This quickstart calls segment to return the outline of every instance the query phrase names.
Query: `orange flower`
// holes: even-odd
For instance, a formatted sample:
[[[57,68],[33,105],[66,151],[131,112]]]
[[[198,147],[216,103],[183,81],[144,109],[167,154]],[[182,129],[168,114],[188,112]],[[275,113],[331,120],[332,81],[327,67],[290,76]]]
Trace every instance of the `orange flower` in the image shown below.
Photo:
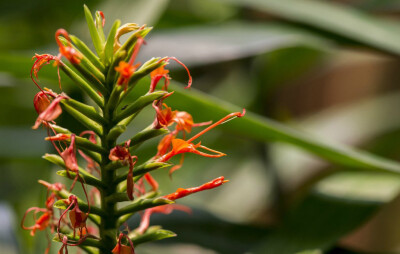
[[[228,180],[224,180],[224,176],[222,176],[215,179],[200,186],[196,187],[188,188],[189,189],[178,188],[176,192],[169,194],[164,196],[164,198],[174,201],[174,200],[179,199],[191,194],[202,191],[215,188],[220,186],[225,183],[229,181]]]
[[[69,169],[70,170],[74,172],[78,172],[79,171],[79,167],[77,162],[76,153],[75,138],[75,134],[71,134],[73,135],[70,135],[70,140],[71,138],[70,144],[64,151],[60,153],[60,155],[64,161],[68,172]]]
[[[163,90],[168,90],[169,80],[171,79],[169,75],[168,76],[169,71],[164,68],[164,66],[162,66],[154,70],[151,74],[151,82],[149,92],[150,93],[154,92],[155,89],[159,81],[163,78],[165,79]],[[188,85],[184,88],[190,88],[192,83],[192,78],[189,69],[180,61],[177,58],[173,57],[166,57],[159,60],[159,63],[163,62],[167,63],[165,65],[169,64],[169,60],[173,60],[177,62],[179,64],[184,67],[188,74],[189,79],[188,81]]]
[[[34,101],[35,109],[39,112],[41,112],[38,117],[36,121],[34,126],[31,128],[36,129],[37,129],[41,123],[46,123],[54,121],[62,112],[61,106],[59,104],[63,99],[67,99],[70,98],[63,94],[59,95],[48,104],[47,100],[45,99],[43,95],[38,95],[38,94],[35,96],[36,100]],[[42,93],[44,92],[40,92],[38,93]]]
[[[127,177],[127,194],[130,200],[134,200],[133,193],[134,188],[133,175],[133,168],[137,161],[137,156],[131,156],[129,149],[130,141],[130,140],[125,143],[125,146],[120,146],[118,145],[110,150],[109,159],[113,161],[121,161],[126,164],[129,164],[129,171]]]
[[[139,227],[135,230],[137,231],[141,234],[143,234],[148,228],[150,224],[150,218],[153,213],[159,213],[168,214],[172,213],[173,210],[180,210],[188,213],[192,212],[190,208],[182,205],[174,204],[168,204],[170,205],[165,205],[146,209],[142,216],[141,221]]]
[[[140,65],[140,63],[134,64],[136,58],[141,46],[145,43],[143,38],[139,37],[137,40],[133,50],[132,56],[127,64],[125,61],[120,61],[118,67],[115,67],[115,70],[120,73],[120,75],[117,82],[118,85],[124,85],[124,91],[126,91],[128,86],[129,80],[136,70]]]
[[[68,33],[65,29],[58,29],[55,34],[55,38],[57,43],[59,47],[60,54],[64,56],[66,58],[73,64],[79,64],[82,58],[82,54],[77,51],[72,47],[71,40]],[[68,41],[68,45],[65,45],[60,41],[59,36],[63,36]]]
[[[31,79],[40,90],[43,91],[36,81],[35,82],[34,76],[38,81],[38,73],[44,65],[50,64],[50,61],[55,60],[57,61],[58,59],[57,57],[49,54],[42,54],[44,55],[35,54],[35,56],[31,60],[36,59],[31,69]],[[58,70],[59,81],[60,83],[60,77],[59,72]]]
[[[135,254],[133,243],[130,238],[126,235],[122,233],[120,233],[117,244],[113,250],[112,251],[113,254]],[[121,243],[122,237],[125,237],[128,241],[130,245],[131,246],[125,245],[124,245]]]
[[[120,75],[117,82],[118,85],[124,85],[124,90],[126,91],[129,80],[139,66],[141,64],[132,65],[123,61],[120,61],[118,66],[116,67],[115,68],[116,71],[120,73]]]
[[[73,237],[75,238],[77,228],[79,231],[79,235],[81,236],[81,240],[82,238],[84,229],[85,229],[87,233],[88,231],[86,227],[86,222],[88,215],[88,213],[84,213],[84,212],[80,210],[77,197],[74,195],[70,195],[67,202],[69,203],[67,208],[62,214],[60,217],[58,222],[57,233],[60,239],[60,241],[62,241],[60,231],[59,233],[60,227],[60,225],[63,218],[66,213],[69,212],[69,216],[72,228],[73,228]]]
[[[167,127],[173,124],[176,114],[179,111],[172,111],[170,107],[168,107],[164,102],[163,104],[161,99],[160,101],[155,101],[153,104],[153,108],[155,109],[156,113],[156,120],[154,124],[154,128],[158,129],[163,127]]]
[[[32,235],[30,236],[34,236],[36,232],[36,230],[42,231],[46,229],[51,221],[52,215],[52,211],[42,208],[34,207],[30,207],[25,213],[22,220],[21,227],[26,230],[31,230],[30,234]],[[27,214],[32,211],[34,211],[34,215],[35,223],[33,226],[28,227],[24,226],[24,222]],[[36,218],[36,214],[40,212],[44,213],[37,219]]]
[[[44,90],[46,91],[41,91],[36,94],[34,98],[34,107],[38,114],[40,114],[47,109],[51,102],[50,98],[51,99],[54,99],[58,95],[50,90]]]
[[[195,144],[189,142],[181,139],[174,138],[171,142],[172,144],[172,151],[171,151],[162,157],[161,157],[159,161],[161,162],[165,162],[167,161],[174,156],[179,154],[186,153],[193,153],[206,157],[216,158],[221,157],[227,155],[223,153],[206,147],[201,145],[201,143]],[[211,152],[214,152],[216,154],[210,154],[199,151],[198,148],[201,148]]]
[[[162,66],[158,68],[150,73],[151,79],[151,81],[149,93],[155,92],[154,91],[159,81],[163,78],[164,78],[164,85],[163,89],[168,91],[168,87],[170,79],[171,79],[169,75],[168,76],[169,70],[165,69],[164,66]]]

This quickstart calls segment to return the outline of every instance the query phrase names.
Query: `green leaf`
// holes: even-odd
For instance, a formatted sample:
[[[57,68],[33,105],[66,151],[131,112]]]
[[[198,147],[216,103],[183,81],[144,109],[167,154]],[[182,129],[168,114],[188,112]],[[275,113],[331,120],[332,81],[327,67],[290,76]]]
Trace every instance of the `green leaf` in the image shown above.
[[[101,71],[99,72],[104,72],[105,68],[103,64],[101,63],[99,59],[89,48],[85,43],[75,36],[74,35],[70,35],[70,38],[71,40],[76,46],[90,61],[94,65]]]
[[[155,31],[151,36],[151,42],[142,49],[141,54],[145,59],[157,56],[174,56],[187,65],[194,66],[203,66],[209,64],[219,63],[264,54],[278,49],[296,46],[305,46],[324,51],[329,51],[332,46],[332,42],[316,34],[300,28],[292,27],[287,25],[270,22],[266,24],[242,22],[231,22],[218,25],[206,25],[196,26],[174,29],[167,29],[160,31]]]
[[[101,125],[100,125],[96,122],[88,118],[86,115],[65,103],[63,105],[62,103],[62,108],[66,111],[77,120],[90,130],[94,131],[97,135],[101,136],[103,132],[103,129]]]
[[[145,37],[152,29],[152,27],[148,27],[141,30],[139,30],[133,33],[132,34],[116,53],[118,54],[120,52],[124,51],[128,52],[127,57],[126,55],[125,61],[127,61],[128,62],[132,54],[138,38],[145,38]]]
[[[135,246],[147,242],[160,240],[168,238],[174,237],[177,235],[173,232],[168,230],[159,229],[159,227],[151,227],[143,234],[138,234],[131,236],[130,237],[130,238]]]
[[[79,178],[77,178],[77,181],[93,186],[94,186],[100,189],[104,189],[107,187],[103,182],[96,178],[92,176],[87,175],[79,174]],[[68,172],[65,170],[59,170],[61,171],[57,171],[57,175],[68,178],[72,180],[74,180],[76,177],[76,173],[74,172]]]
[[[65,64],[60,64],[59,66],[62,71],[68,76],[90,97],[98,106],[103,107],[104,105],[104,99],[94,90],[90,84],[89,84]]]
[[[85,56],[87,55],[82,54],[82,58],[80,59],[80,63],[77,64],[73,62],[70,62],[78,71],[100,91],[103,93],[107,93],[108,91],[104,89],[103,83],[105,82],[105,78],[103,73]],[[59,38],[61,42],[65,45],[69,45],[67,39],[61,36]],[[72,46],[73,48],[79,52],[80,52],[78,48],[73,45]]]
[[[260,246],[258,246],[254,252],[256,254],[273,253],[290,254],[305,250],[321,249],[325,251],[332,247],[339,239],[348,234],[360,226],[368,219],[384,204],[394,199],[398,194],[400,190],[400,177],[392,174],[376,172],[339,172],[321,181],[307,197],[295,208],[288,214],[281,227],[267,236]]]
[[[256,224],[248,225],[230,222],[214,215],[208,211],[194,207],[190,207],[192,211],[190,214],[180,211],[175,211],[168,215],[156,215],[151,218],[151,225],[161,225],[163,228],[167,228],[177,233],[179,237],[175,239],[170,239],[167,243],[174,244],[180,244],[185,243],[198,245],[215,251],[215,253],[236,253],[234,254],[251,253],[249,250],[259,243],[265,236],[268,230]],[[128,221],[128,226],[132,228],[137,227],[137,222],[134,218]],[[212,241],[209,239],[218,239]]]
[[[46,160],[50,162],[63,168],[65,168],[65,163],[62,158],[58,155],[54,154],[47,154],[47,153],[42,157]],[[84,168],[79,167],[79,173],[84,176],[82,177],[92,178],[97,179],[95,180],[99,181],[97,178],[93,177],[90,173],[83,169]],[[103,184],[102,186],[104,186]]]
[[[148,140],[158,136],[163,135],[169,132],[168,130],[164,129],[144,129],[146,130],[141,131],[131,138],[131,149],[133,150],[135,149],[144,142]]]
[[[113,25],[109,33],[105,47],[105,58],[108,64],[109,64],[112,62],[114,53],[114,46],[115,36],[117,31],[119,27],[121,22],[120,20],[116,20]]]
[[[107,123],[105,119],[96,111],[94,107],[88,105],[75,100],[71,98],[70,99],[61,101],[62,104],[66,104],[67,105],[96,122],[99,124],[105,124]]]
[[[288,20],[292,22],[304,24],[313,27],[332,33],[362,44],[390,53],[400,55],[400,35],[394,28],[398,24],[393,22],[392,26],[387,25],[389,22],[380,19],[364,13],[355,9],[342,6],[326,1],[304,0],[248,0],[244,1],[240,0],[224,0],[225,2],[250,7],[259,11],[264,11]]]
[[[291,144],[297,146],[336,164],[352,168],[363,169],[369,169],[400,173],[400,164],[394,161],[377,156],[342,145],[328,143],[275,121],[258,115],[247,112],[245,116],[220,127],[221,128],[252,139],[263,142],[272,142],[277,141]],[[175,92],[168,105],[180,110],[186,110],[193,113],[194,119],[198,119],[198,121],[215,120],[232,112],[239,111],[243,109],[229,103],[196,90],[187,91],[179,86],[172,84],[170,85]]]
[[[126,126],[124,125],[116,125],[110,130],[106,138],[107,143],[108,142],[116,140],[120,135],[126,131]]]
[[[168,204],[172,204],[176,202],[163,198],[159,197],[161,198],[149,199],[139,199],[135,200],[132,204],[126,206],[118,210],[117,210],[115,214],[119,217],[129,213],[134,213],[149,208]]]
[[[100,241],[96,239],[91,239],[93,238],[88,237],[78,245],[78,247],[82,247],[86,246],[91,247],[95,247],[100,249],[104,248],[104,247]],[[68,234],[70,235],[67,235],[69,240],[72,240],[73,242],[77,242],[80,240],[79,236],[75,236],[74,238],[72,234]],[[57,233],[53,238],[52,241],[57,242],[61,242],[59,237]],[[91,253],[95,253],[93,252],[88,252]]]
[[[103,52],[104,46],[101,42],[100,36],[96,28],[93,17],[89,9],[85,4],[84,6],[84,10],[85,16],[88,26],[91,37],[92,38],[93,44],[97,53],[101,60],[102,58],[103,60],[104,50]]]
[[[107,216],[107,213],[106,213],[100,208],[96,206],[92,205],[90,205],[90,214],[88,215],[96,215],[104,218],[105,217]],[[77,196],[79,208],[84,212],[89,212],[89,207],[87,203],[82,200],[78,197]],[[57,190],[57,195],[64,199],[68,199],[73,194],[68,191],[63,189],[64,190],[58,191]],[[63,202],[58,202],[54,203],[57,204],[58,208],[62,209],[66,209],[69,205],[67,205]],[[90,216],[88,216],[94,218],[96,217]],[[62,201],[64,200],[60,200],[58,201]]]
[[[165,168],[170,166],[172,165],[168,163],[158,162],[147,162],[133,168],[133,177],[141,175],[154,170],[159,169]],[[117,184],[121,182],[122,181],[126,180],[128,173],[124,173],[116,177],[114,183]]]
[[[105,35],[103,29],[103,21],[99,11],[96,11],[95,14],[95,25],[102,45],[104,45],[106,41],[105,39]]]
[[[306,251],[302,251],[295,254],[322,254],[324,253],[320,250],[308,250]]]

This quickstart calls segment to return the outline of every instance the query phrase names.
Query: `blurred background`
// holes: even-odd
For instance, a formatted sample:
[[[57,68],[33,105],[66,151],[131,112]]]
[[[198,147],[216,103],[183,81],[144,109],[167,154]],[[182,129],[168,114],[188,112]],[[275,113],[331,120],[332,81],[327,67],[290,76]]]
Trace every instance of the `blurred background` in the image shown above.
[[[36,180],[63,181],[55,176],[56,168],[40,157],[53,149],[44,141],[45,131],[30,129],[37,117],[32,101],[37,90],[30,78],[33,54],[57,53],[58,49],[54,40],[54,32],[61,27],[80,37],[92,47],[82,8],[84,2],[93,11],[102,9],[106,18],[106,33],[115,19],[154,26],[139,57],[142,62],[151,57],[175,56],[188,66],[194,78],[193,89],[183,91],[182,86],[187,80],[186,72],[178,65],[170,65],[176,97],[168,102],[173,108],[190,112],[196,122],[215,120],[226,113],[246,108],[249,112],[245,118],[235,120],[212,131],[202,138],[202,144],[229,155],[218,159],[200,158],[194,155],[186,156],[184,166],[169,179],[167,170],[154,173],[164,193],[174,192],[177,187],[197,186],[223,174],[231,182],[218,189],[191,196],[179,202],[193,208],[193,214],[186,214],[178,211],[168,215],[153,215],[151,224],[160,225],[177,233],[178,237],[137,247],[138,254],[161,253],[165,254],[266,253],[278,254],[303,253],[400,253],[400,183],[398,159],[400,155],[400,93],[398,87],[400,79],[400,1],[396,0],[150,0],[83,1],[23,0],[2,1],[0,6],[0,253],[43,253],[47,243],[45,233],[40,231],[34,238],[20,228],[21,217],[29,206],[42,206],[47,192]],[[56,68],[48,64],[39,74],[41,85],[59,91]],[[139,117],[121,140],[129,137],[152,122],[155,113],[150,108]],[[63,88],[71,97],[85,101],[83,93],[62,75]],[[66,114],[62,114],[59,124],[77,132],[82,129]],[[156,141],[139,149],[138,155],[150,157],[155,154]],[[129,228],[138,227],[139,216],[129,220]],[[145,90],[139,88],[133,98]],[[54,243],[51,254],[58,249]]]

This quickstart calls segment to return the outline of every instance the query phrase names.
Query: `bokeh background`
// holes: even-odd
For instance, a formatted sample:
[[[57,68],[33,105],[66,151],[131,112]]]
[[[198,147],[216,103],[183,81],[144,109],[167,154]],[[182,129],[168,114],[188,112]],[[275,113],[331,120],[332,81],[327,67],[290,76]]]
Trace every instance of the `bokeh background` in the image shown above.
[[[193,89],[183,91],[182,86],[187,80],[186,72],[178,65],[170,65],[178,98],[170,103],[174,108],[192,113],[196,122],[215,120],[226,113],[246,108],[249,112],[245,118],[232,121],[204,136],[202,144],[229,155],[219,159],[200,158],[194,155],[186,156],[183,168],[175,173],[170,181],[167,170],[155,174],[166,194],[180,187],[195,186],[221,175],[230,180],[229,184],[215,190],[194,195],[180,201],[194,209],[191,215],[180,212],[152,217],[152,225],[158,224],[177,233],[179,237],[137,247],[138,254],[161,253],[165,254],[266,253],[278,254],[303,253],[400,253],[400,183],[398,159],[400,155],[400,95],[398,87],[400,79],[400,1],[396,0],[144,0],[87,1],[21,0],[2,1],[0,8],[0,253],[43,253],[46,246],[45,232],[39,232],[34,239],[20,228],[21,217],[28,207],[42,205],[46,193],[36,180],[63,181],[55,176],[56,168],[40,157],[52,149],[44,140],[45,130],[35,131],[31,129],[37,115],[32,106],[33,97],[38,90],[30,79],[31,57],[36,53],[58,54],[53,32],[61,27],[80,37],[89,45],[90,40],[82,8],[85,2],[92,11],[102,10],[106,17],[106,33],[115,19],[155,26],[139,56],[142,61],[153,56],[175,56],[189,67],[194,78]],[[56,68],[49,64],[39,73],[42,86],[58,90]],[[153,121],[154,112],[150,109],[141,115],[124,137],[127,138]],[[71,97],[86,100],[79,89],[62,75],[63,88]],[[77,131],[83,129],[64,113],[60,119],[60,124]],[[155,153],[155,142],[141,148],[140,156],[150,156]],[[138,225],[139,216],[128,222],[131,229]],[[52,254],[58,249],[54,243]]]

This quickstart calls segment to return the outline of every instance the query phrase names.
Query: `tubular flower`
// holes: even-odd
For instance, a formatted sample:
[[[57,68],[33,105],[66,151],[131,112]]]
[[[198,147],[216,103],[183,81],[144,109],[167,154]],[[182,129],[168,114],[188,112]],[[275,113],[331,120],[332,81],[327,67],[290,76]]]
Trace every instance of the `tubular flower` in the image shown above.
[[[156,118],[153,124],[153,128],[157,129],[162,128],[166,128],[176,123],[175,131],[173,131],[174,135],[178,134],[178,132],[183,132],[183,134],[190,133],[193,127],[197,127],[211,124],[211,121],[208,122],[196,123],[193,122],[193,117],[188,113],[184,111],[180,111],[174,110],[174,111],[169,107],[168,107],[166,103],[163,103],[163,100],[172,95],[172,92],[166,95],[161,99],[152,103],[154,104],[152,105],[156,112]]]
[[[76,157],[75,135],[76,134],[71,134],[73,135],[70,135],[70,145],[64,151],[60,153],[60,155],[63,159],[64,160],[67,171],[70,170],[74,172],[78,172],[80,170],[79,169]]]
[[[168,76],[169,71],[164,68],[164,66],[162,66],[152,72],[151,75],[151,82],[149,92],[150,93],[154,92],[157,85],[159,81],[163,78],[165,79],[163,90],[168,90],[169,80],[171,79],[169,75]],[[179,64],[184,67],[188,74],[189,79],[188,81],[188,85],[184,88],[190,88],[192,84],[192,78],[189,70],[186,65],[185,65],[175,57],[166,57],[161,59],[160,58],[159,63],[165,62],[165,65],[169,64],[169,60],[173,60]]]
[[[31,230],[30,234],[32,235],[30,236],[34,236],[37,230],[42,231],[46,229],[51,221],[52,216],[52,212],[47,209],[43,208],[35,207],[30,207],[25,213],[22,221],[21,226],[24,230]],[[27,215],[30,211],[34,211],[34,217],[35,223],[33,226],[27,227],[23,224]],[[38,218],[36,218],[36,214],[40,212],[44,213]]]
[[[45,54],[39,55],[40,54],[35,54],[35,56],[31,60],[36,59],[31,69],[31,78],[32,80],[39,89],[42,90],[38,84],[35,80],[34,77],[38,80],[38,73],[44,65],[50,64],[50,61],[56,60],[57,62],[58,58],[57,57],[49,54]],[[58,72],[59,80],[60,80],[59,70]]]
[[[154,126],[155,129],[157,129],[170,126],[174,123],[175,116],[178,111],[172,111],[170,107],[168,107],[164,102],[163,104],[161,100],[153,103],[153,108],[155,109],[156,113],[156,120]]]
[[[169,71],[170,70],[165,69],[163,65],[150,73],[151,79],[151,81],[149,93],[155,92],[154,91],[159,81],[163,78],[164,78],[164,85],[163,89],[166,90],[168,90],[168,86],[170,82],[170,76],[168,75]]]
[[[61,106],[58,104],[64,99],[68,99],[69,97],[63,94],[59,95],[57,95],[57,97],[51,101],[51,102],[44,110],[44,107],[47,103],[44,98],[43,96],[38,96],[36,101],[34,101],[34,104],[36,104],[35,109],[37,108],[37,110],[42,110],[37,119],[34,126],[31,128],[36,129],[37,129],[41,123],[46,123],[54,121],[62,112]],[[44,92],[40,92],[38,93],[42,93]]]
[[[129,80],[133,74],[140,65],[138,64],[134,65],[134,66],[129,63],[122,61],[120,61],[118,66],[116,67],[115,68],[116,71],[120,73],[119,80],[118,78],[117,84],[120,85],[125,85],[125,90],[126,90]]]
[[[70,195],[68,199],[69,206],[67,208],[62,214],[59,219],[58,226],[57,228],[60,241],[62,241],[60,231],[59,233],[60,227],[60,225],[63,218],[66,213],[69,212],[69,216],[72,228],[73,228],[73,237],[75,237],[77,228],[79,231],[79,235],[83,237],[83,230],[85,229],[87,233],[88,231],[86,227],[86,222],[88,215],[88,213],[84,213],[84,212],[80,210],[77,197],[74,195]]]
[[[125,143],[125,146],[120,146],[118,145],[110,150],[109,159],[112,161],[121,161],[124,163],[129,165],[129,171],[127,177],[127,194],[130,200],[134,200],[133,193],[134,188],[133,175],[133,168],[137,161],[137,156],[131,156],[130,152],[129,151],[130,140]]]
[[[117,244],[113,250],[112,251],[113,254],[135,254],[133,243],[131,239],[126,235],[122,233],[120,233]],[[121,242],[121,241],[124,236],[128,241],[129,242],[129,246],[127,245],[123,245]]]
[[[58,95],[50,90],[44,90],[46,91],[41,91],[36,94],[34,98],[34,107],[38,114],[40,114],[47,109],[51,102],[50,98],[53,99]]]
[[[193,153],[206,157],[216,158],[221,157],[227,155],[225,154],[211,149],[201,145],[201,143],[195,144],[189,142],[181,139],[174,138],[171,142],[172,144],[172,150],[168,153],[159,159],[160,162],[165,162],[167,161],[174,156],[179,154],[186,153]],[[198,148],[201,148],[211,152],[214,152],[216,154],[210,154],[199,151]]]
[[[229,114],[215,123],[211,125],[191,138],[187,140],[179,139],[173,135],[169,136],[161,141],[158,147],[158,151],[156,157],[158,162],[166,162],[176,155],[180,154],[189,153],[194,153],[206,157],[216,158],[221,157],[226,155],[221,152],[217,151],[201,145],[201,141],[197,144],[193,144],[192,142],[199,137],[213,128],[230,120],[236,117],[242,117],[245,113],[244,109],[242,113],[238,112],[233,113]],[[170,171],[170,175],[175,171],[180,168],[183,163],[183,158],[182,158],[179,165],[174,166]],[[198,150],[198,147],[211,152],[215,154],[206,153]],[[172,147],[170,152],[166,152],[169,147]],[[207,124],[206,122],[201,124]],[[164,154],[161,152],[165,152]]]
[[[57,43],[59,47],[60,54],[66,58],[73,64],[79,64],[82,58],[82,54],[76,50],[72,47],[71,40],[68,33],[65,29],[58,29],[55,34],[55,38]],[[59,36],[62,36],[68,41],[66,46],[60,40]]]
[[[58,197],[53,191],[60,191],[65,187],[61,183],[57,183],[51,184],[41,180],[38,182],[46,187],[48,191],[52,191],[51,195],[46,198],[45,205],[46,208],[33,207],[28,209],[25,213],[22,220],[21,225],[23,229],[27,230],[31,230],[31,235],[34,236],[37,230],[42,231],[46,229],[46,228],[50,226],[53,232],[54,227],[53,218],[54,218],[53,205],[55,201]],[[33,215],[35,222],[35,224],[29,227],[24,226],[24,222],[27,215],[33,210]],[[38,218],[35,216],[39,213],[43,214]]]
[[[133,50],[132,55],[128,63],[124,62],[125,61],[120,61],[118,67],[115,67],[115,69],[120,75],[117,82],[118,85],[124,85],[124,91],[126,91],[128,86],[129,81],[131,77],[139,66],[140,66],[140,63],[134,64],[135,61],[138,53],[143,43],[144,45],[144,39],[140,37],[139,36]]]
[[[184,212],[191,213],[191,209],[188,207],[182,205],[174,204],[168,204],[170,205],[165,205],[146,209],[142,216],[140,224],[136,231],[142,234],[147,230],[150,224],[150,218],[153,213],[159,213],[168,214],[172,213],[173,210],[179,210]]]
[[[202,191],[215,188],[220,186],[225,183],[229,181],[228,180],[224,180],[224,176],[222,176],[215,179],[200,186],[196,187],[188,188],[189,189],[178,188],[176,192],[169,194],[164,196],[164,198],[174,201],[174,200],[179,199],[191,194]]]
[[[100,173],[100,171],[96,162],[88,156],[82,151],[78,149],[79,154],[82,156],[87,163],[86,169],[87,169],[89,173],[93,173],[91,172],[95,171],[98,173]],[[89,135],[89,139],[88,140],[94,144],[97,144],[96,138],[96,134],[92,131],[83,131],[79,136],[81,137],[85,135]]]

